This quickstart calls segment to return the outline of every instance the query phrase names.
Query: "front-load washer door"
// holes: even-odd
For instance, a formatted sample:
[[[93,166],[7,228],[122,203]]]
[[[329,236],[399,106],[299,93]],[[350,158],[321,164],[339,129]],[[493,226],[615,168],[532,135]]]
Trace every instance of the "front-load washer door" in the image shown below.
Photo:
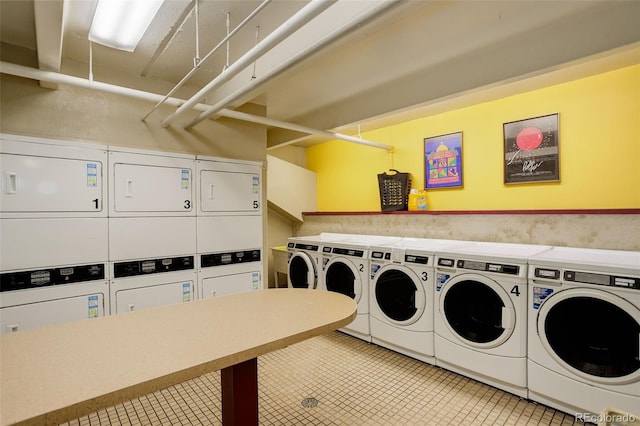
[[[624,299],[614,294],[600,290],[576,288],[557,292],[546,299],[538,312],[537,331],[544,348],[564,369],[589,381],[607,384],[620,384],[631,383],[640,379],[640,310]]]
[[[362,296],[362,281],[358,270],[355,264],[347,259],[338,257],[332,259],[327,263],[324,277],[327,290],[337,292],[349,296],[358,303]]]
[[[315,289],[317,286],[317,274],[315,262],[313,260],[306,252],[296,252],[291,257],[289,261],[288,273],[289,281],[289,286],[295,288],[300,288]]]
[[[441,290],[439,309],[445,324],[454,335],[462,342],[470,346],[480,348],[491,348],[496,347],[507,341],[512,334],[515,326],[515,308],[505,289],[494,281],[484,276],[472,274],[463,274],[450,279]]]
[[[409,271],[399,269],[399,267],[389,266],[383,268],[376,277],[373,285],[375,300],[381,312],[389,322],[399,325],[409,325],[415,323],[424,313],[426,296],[421,283],[417,281],[417,277]]]

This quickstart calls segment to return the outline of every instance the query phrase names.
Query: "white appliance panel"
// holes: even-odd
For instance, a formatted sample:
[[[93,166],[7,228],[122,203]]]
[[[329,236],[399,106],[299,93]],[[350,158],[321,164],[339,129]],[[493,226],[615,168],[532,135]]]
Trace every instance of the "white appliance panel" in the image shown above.
[[[121,260],[141,258],[161,257],[195,253],[196,245],[196,217],[136,217],[134,218],[109,218],[109,254],[110,260]]]
[[[260,288],[260,271],[255,271],[253,272],[249,272],[212,277],[203,279],[202,282],[202,292],[201,297],[202,299],[227,295],[256,290]]]
[[[257,173],[248,173],[236,171],[225,171],[203,170],[200,173],[200,208],[202,212],[219,213],[231,212],[260,214],[261,210],[261,189],[260,175]]]
[[[258,248],[262,248],[262,216],[211,216],[207,217],[197,217],[197,252],[202,253],[227,251]]]
[[[84,319],[105,316],[105,296],[102,292],[92,294],[82,294],[66,297],[1,308],[0,313],[1,333],[14,332]]]
[[[110,179],[109,190],[110,216],[165,216],[169,215],[194,216],[196,211],[194,195],[195,191],[193,179],[195,168],[195,157],[187,155],[159,153],[151,151],[141,151],[129,152],[109,151],[109,163]]]
[[[37,218],[35,219],[0,219],[0,270],[6,271],[11,270],[70,264],[78,264],[107,261],[108,255],[108,218]]]
[[[154,285],[149,283],[145,286],[125,288],[115,291],[112,297],[112,314],[121,313],[179,303],[188,302],[193,299],[194,289],[194,281],[183,281],[159,283]],[[133,283],[137,280],[133,278],[129,283]],[[124,286],[128,280],[121,282]],[[155,278],[161,279],[160,276]],[[120,280],[113,280],[115,282]]]
[[[115,164],[114,169],[114,191],[113,195],[115,212],[157,212],[176,213],[193,212],[193,207],[191,184],[191,176],[192,170],[187,168],[121,164]]]
[[[0,154],[0,164],[2,171],[2,191],[0,197],[0,207],[3,213],[69,213],[100,214],[107,211],[103,207],[103,162],[90,160],[57,158],[5,154]]]

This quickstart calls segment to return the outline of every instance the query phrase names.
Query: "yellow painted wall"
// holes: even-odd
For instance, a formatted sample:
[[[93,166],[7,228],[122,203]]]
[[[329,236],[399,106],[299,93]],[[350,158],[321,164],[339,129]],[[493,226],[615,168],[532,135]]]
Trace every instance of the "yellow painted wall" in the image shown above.
[[[341,141],[334,141],[310,147],[307,152],[307,167],[318,174],[318,211],[379,211],[380,205],[376,175],[390,168],[412,173],[414,188],[424,188],[424,165],[423,138],[463,131],[463,188],[429,190],[429,210],[584,209],[640,208],[640,64],[602,74],[420,119],[362,134],[362,138],[395,146],[392,154],[382,150]],[[503,185],[503,123],[553,113],[559,113],[560,182]]]

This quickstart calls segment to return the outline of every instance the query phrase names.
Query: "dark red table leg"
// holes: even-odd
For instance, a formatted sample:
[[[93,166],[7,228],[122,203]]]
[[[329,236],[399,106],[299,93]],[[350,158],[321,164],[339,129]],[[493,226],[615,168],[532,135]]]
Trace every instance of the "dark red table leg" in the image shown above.
[[[241,426],[258,425],[258,388],[257,365],[257,357],[221,370],[222,412],[223,425],[228,426],[243,425]]]

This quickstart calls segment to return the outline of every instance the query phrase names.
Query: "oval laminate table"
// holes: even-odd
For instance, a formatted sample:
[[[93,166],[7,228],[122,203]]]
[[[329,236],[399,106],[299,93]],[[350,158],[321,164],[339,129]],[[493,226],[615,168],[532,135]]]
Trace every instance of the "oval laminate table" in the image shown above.
[[[333,292],[286,288],[263,290],[156,308],[0,335],[0,424],[58,424],[202,375],[209,372],[221,370],[223,421],[225,425],[258,424],[257,357],[300,341],[336,330],[350,323],[356,315],[356,303],[349,297]]]

